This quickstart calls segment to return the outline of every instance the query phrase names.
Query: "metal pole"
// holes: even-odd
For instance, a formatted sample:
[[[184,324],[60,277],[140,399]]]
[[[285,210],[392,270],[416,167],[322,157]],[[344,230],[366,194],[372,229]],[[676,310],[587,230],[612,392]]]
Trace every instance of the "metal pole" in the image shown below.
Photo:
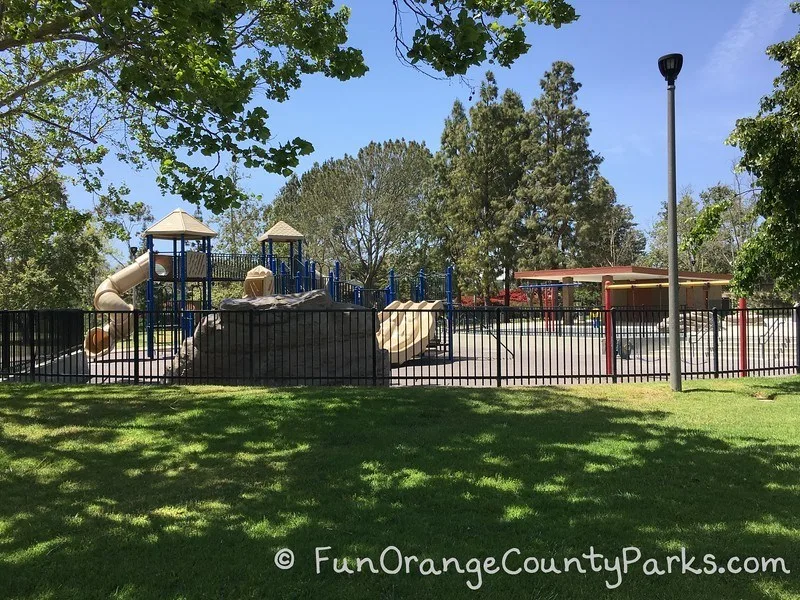
[[[800,374],[800,302],[794,306],[795,332],[795,360],[796,364],[795,366],[797,374]]]
[[[154,295],[155,281],[155,259],[154,244],[152,236],[148,235],[146,239],[147,250],[149,254],[149,274],[146,286],[146,308],[147,312],[146,317],[147,340],[146,344],[147,348],[147,357],[151,359],[154,357],[154,351],[155,301]]]
[[[605,333],[606,361],[606,375],[611,375],[614,369],[615,355],[615,349],[613,343],[613,332],[614,326],[611,315],[612,301],[611,290],[608,286],[608,281],[604,285],[604,311]]]
[[[447,303],[448,347],[448,359],[452,364],[454,357],[453,340],[454,326],[453,319],[454,315],[453,284],[453,266],[448,266],[446,270],[446,299]]]
[[[712,342],[713,356],[713,369],[715,378],[719,378],[719,329],[718,310],[715,306],[712,310],[713,327],[712,330],[713,338]]]
[[[207,288],[204,308],[207,310],[211,310],[212,306],[212,297],[213,275],[212,252],[212,242],[210,237],[205,239],[205,247],[207,255],[207,282],[206,286]]]
[[[187,260],[185,240],[185,234],[181,234],[180,244],[181,262],[181,301],[180,305],[181,315],[181,322],[183,338],[192,336],[189,329],[187,317],[187,306],[186,302],[187,292]]]
[[[678,263],[677,220],[676,152],[675,135],[675,84],[671,82],[668,86],[668,122],[667,126],[668,144],[668,270],[669,292],[669,340],[670,362],[669,368],[671,389],[678,392],[682,391],[679,313],[679,286]]]
[[[749,365],[748,362],[748,319],[747,302],[745,298],[740,298],[738,303],[739,331],[739,361],[740,377],[747,377]]]

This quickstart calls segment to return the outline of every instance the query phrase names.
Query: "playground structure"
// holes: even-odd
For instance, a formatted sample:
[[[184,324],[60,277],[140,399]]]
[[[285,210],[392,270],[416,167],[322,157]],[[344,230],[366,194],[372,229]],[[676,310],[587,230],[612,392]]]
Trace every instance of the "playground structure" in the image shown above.
[[[429,346],[430,342],[436,338],[437,330],[437,315],[442,314],[445,309],[441,301],[429,302],[425,301],[417,303],[410,301],[406,302],[394,301],[379,313],[379,329],[377,333],[379,346],[389,351],[391,365],[400,366],[424,352]]]
[[[584,307],[564,306],[580,281],[546,281],[527,286],[530,300],[517,296],[515,306],[462,307],[453,299],[452,268],[444,274],[397,276],[391,271],[386,287],[369,290],[347,279],[339,266],[306,270],[298,239],[289,253],[302,256],[303,268],[291,278],[284,258],[271,263],[287,277],[276,277],[262,262],[262,253],[230,255],[210,252],[213,230],[187,231],[196,224],[178,214],[181,229],[177,240],[150,239],[147,252],[100,284],[95,295],[96,311],[0,311],[0,378],[7,380],[154,383],[158,382],[315,385],[323,383],[365,385],[520,385],[660,380],[668,376],[669,336],[663,324],[668,310],[657,303],[668,287],[653,270],[642,270],[648,281],[618,283],[596,268],[590,274],[604,291],[606,301]],[[744,300],[732,306],[722,294],[726,279],[696,279],[682,282],[680,294],[684,303],[680,318],[682,371],[686,378],[800,373],[800,307],[750,308]],[[235,282],[241,291],[228,289],[229,296],[247,295],[247,301],[232,299],[209,311],[209,288],[217,281]],[[127,289],[147,284],[150,297],[139,296],[152,310],[136,310],[124,300]],[[281,307],[312,294],[317,302],[290,311]],[[275,249],[265,240],[264,262],[269,264]],[[306,293],[269,295],[285,287]],[[627,278],[639,268],[615,267]],[[202,237],[187,240],[192,233]]]
[[[441,274],[417,273],[399,276],[389,269],[387,285],[370,290],[347,277],[338,261],[324,266],[305,256],[304,236],[281,221],[259,237],[261,252],[250,254],[212,253],[212,241],[217,233],[178,209],[147,230],[147,251],[132,263],[106,279],[96,290],[95,305],[83,346],[94,376],[113,381],[112,364],[126,364],[132,379],[163,380],[168,364],[192,343],[198,326],[210,318],[227,320],[238,333],[229,341],[217,337],[216,362],[227,361],[227,348],[236,348],[243,361],[209,377],[197,368],[191,372],[213,381],[236,372],[236,381],[247,383],[246,373],[259,372],[258,360],[280,360],[275,348],[242,347],[242,339],[269,340],[271,334],[263,327],[279,317],[226,317],[211,306],[211,291],[216,282],[237,283],[246,298],[288,298],[317,289],[335,305],[286,317],[295,322],[290,338],[289,366],[313,364],[313,360],[297,360],[300,352],[324,357],[332,365],[340,354],[343,360],[373,355],[361,351],[366,338],[352,335],[337,317],[357,306],[365,309],[358,326],[373,331],[376,348],[386,352],[395,384],[451,382],[469,384],[643,380],[664,375],[668,336],[662,324],[668,313],[661,301],[668,286],[660,270],[641,267],[592,268],[528,273],[519,287],[528,294],[528,307],[466,307],[455,303],[452,267]],[[681,340],[686,372],[717,376],[746,375],[800,362],[800,312],[788,307],[764,312],[748,308],[744,300],[731,310],[721,292],[729,280],[709,274],[687,273],[681,283]],[[600,283],[604,302],[592,308],[574,307],[574,291],[588,282]],[[122,298],[131,287],[146,283],[145,311],[137,311]],[[357,382],[387,380],[381,369],[371,378],[362,358]],[[296,373],[288,381],[314,381],[321,376]],[[276,245],[286,243],[288,252],[279,257]],[[326,339],[324,354],[317,346]],[[256,368],[247,371],[248,359]],[[258,301],[248,311],[258,311]]]
[[[93,304],[96,310],[110,312],[108,323],[89,329],[83,344],[87,357],[95,359],[111,352],[118,341],[131,336],[131,315],[135,308],[121,297],[135,286],[146,283],[145,351],[148,358],[153,359],[161,338],[166,337],[175,352],[182,343],[193,336],[197,322],[204,312],[212,310],[212,290],[215,282],[236,282],[242,284],[244,297],[282,295],[325,289],[335,303],[343,302],[371,308],[398,305],[401,280],[390,269],[388,285],[371,291],[345,281],[339,261],[335,261],[326,278],[321,274],[318,263],[304,256],[303,235],[281,220],[259,237],[260,254],[229,254],[212,252],[212,239],[218,234],[182,209],[176,209],[145,231],[146,251],[131,264],[105,279],[95,293]],[[403,363],[429,349],[428,341],[433,341],[437,350],[449,337],[436,334],[437,327],[452,333],[452,269],[442,276],[430,277],[422,270],[413,278],[406,278],[409,301],[402,305],[420,316],[401,323],[388,334],[388,326],[376,334],[378,343]],[[288,244],[288,255],[280,256],[274,252],[278,243]],[[157,332],[167,332],[168,336],[159,336]],[[447,327],[441,324],[447,318]]]

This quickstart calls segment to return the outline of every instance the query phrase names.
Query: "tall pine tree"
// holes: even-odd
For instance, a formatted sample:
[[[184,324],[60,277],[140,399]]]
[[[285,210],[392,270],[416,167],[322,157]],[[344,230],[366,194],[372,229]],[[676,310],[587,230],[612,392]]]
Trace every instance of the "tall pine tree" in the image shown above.
[[[508,288],[515,263],[520,214],[516,200],[517,189],[523,173],[522,158],[522,141],[526,136],[525,110],[518,93],[508,90],[500,97],[495,77],[490,71],[481,85],[479,101],[466,114],[462,105],[457,101],[443,131],[441,148],[435,162],[437,184],[432,201],[437,217],[439,237],[457,268],[459,286],[480,294],[487,303],[498,275],[503,274]]]
[[[589,147],[590,130],[587,113],[576,106],[577,94],[582,85],[575,80],[573,65],[558,60],[541,80],[542,95],[534,101],[527,115],[532,133],[523,146],[526,160],[526,170],[520,192],[520,198],[525,205],[522,223],[521,253],[524,266],[531,268],[556,268],[577,263],[579,241],[576,235],[576,222],[580,219],[596,218],[592,205],[591,189],[602,158]]]

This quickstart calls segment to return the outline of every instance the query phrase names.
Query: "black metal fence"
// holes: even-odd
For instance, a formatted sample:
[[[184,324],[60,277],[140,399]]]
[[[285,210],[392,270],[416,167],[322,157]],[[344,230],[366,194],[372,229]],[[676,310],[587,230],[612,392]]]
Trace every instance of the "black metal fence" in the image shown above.
[[[594,309],[456,308],[450,311],[354,309],[344,310],[194,311],[164,319],[163,314],[68,311],[0,311],[0,380],[11,381],[110,383],[208,383],[247,385],[433,385],[490,386],[654,381],[668,379],[669,347],[666,327],[667,311],[620,308],[609,311]],[[682,375],[687,379],[800,373],[800,308],[760,308],[681,312]]]

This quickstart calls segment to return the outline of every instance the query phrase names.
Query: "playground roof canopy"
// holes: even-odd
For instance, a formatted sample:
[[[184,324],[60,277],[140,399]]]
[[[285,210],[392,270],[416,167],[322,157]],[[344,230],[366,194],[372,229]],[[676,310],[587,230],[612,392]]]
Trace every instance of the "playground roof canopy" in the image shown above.
[[[188,213],[182,209],[179,208],[174,210],[166,216],[146,230],[145,234],[151,236],[156,239],[178,239],[182,236],[186,239],[199,239],[216,237],[217,233]]]
[[[259,242],[264,242],[270,240],[280,242],[286,242],[299,241],[304,239],[304,235],[300,233],[295,229],[283,221],[278,221],[266,232],[261,235],[258,239]]]
[[[514,278],[518,280],[557,281],[564,283],[565,279],[574,282],[602,282],[606,277],[614,281],[626,282],[668,280],[668,270],[664,269],[629,265],[631,266],[618,266],[575,268],[529,271],[519,271],[514,273]],[[727,274],[701,272],[679,271],[679,279],[685,281],[714,281],[731,279],[731,275]]]

